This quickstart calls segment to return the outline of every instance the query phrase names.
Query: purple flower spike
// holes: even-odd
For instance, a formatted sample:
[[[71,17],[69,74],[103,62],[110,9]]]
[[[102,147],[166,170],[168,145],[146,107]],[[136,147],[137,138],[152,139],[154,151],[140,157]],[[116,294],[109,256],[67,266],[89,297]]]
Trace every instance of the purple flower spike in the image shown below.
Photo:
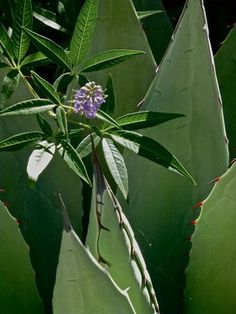
[[[95,118],[96,114],[96,113],[99,108],[105,101],[106,96],[100,85],[96,85],[93,81],[86,84],[75,92],[74,98],[73,103],[74,101],[74,111],[77,113],[83,114],[89,119]]]

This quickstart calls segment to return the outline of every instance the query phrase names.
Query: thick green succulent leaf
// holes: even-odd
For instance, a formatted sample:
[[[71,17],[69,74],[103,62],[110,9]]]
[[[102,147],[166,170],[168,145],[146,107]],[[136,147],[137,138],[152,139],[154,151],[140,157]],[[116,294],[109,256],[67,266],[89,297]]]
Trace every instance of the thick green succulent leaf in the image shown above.
[[[25,66],[26,67],[31,67],[44,64],[45,63],[49,60],[47,58],[42,52],[38,51],[38,52],[33,53],[24,58],[20,64],[21,67]]]
[[[152,286],[151,280],[147,271],[146,266],[130,225],[114,195],[107,183],[104,179],[98,164],[95,164],[95,172],[93,192],[88,231],[86,240],[86,244],[89,248],[96,259],[104,264],[115,282],[123,289],[127,289],[131,301],[134,307],[135,313],[139,314],[146,313],[159,313],[157,301]]]
[[[128,195],[128,175],[125,163],[122,155],[119,151],[114,144],[112,140],[105,138],[102,139],[102,144],[104,156],[108,167],[110,171],[115,182],[125,198],[127,199]]]
[[[162,13],[162,11],[160,10],[153,10],[149,11],[137,11],[137,14],[140,20],[150,16],[154,15],[158,13]]]
[[[147,137],[135,132],[125,131],[114,131],[109,135],[114,141],[126,148],[130,150],[134,153],[139,155],[165,167],[171,170],[175,170],[180,174],[184,176],[194,183],[195,183],[193,178],[183,166],[176,158],[176,157],[172,154],[160,144],[151,138]]]
[[[66,53],[63,49],[62,47],[61,47],[51,40],[28,29],[24,28],[24,30],[26,33],[30,38],[34,45],[46,56],[52,61],[55,63],[68,70],[70,70],[70,62],[68,57]]]
[[[80,178],[69,168],[58,154],[55,154],[52,160],[45,171],[42,172],[33,190],[29,185],[29,180],[26,171],[27,162],[30,153],[29,149],[18,152],[5,152],[0,154],[0,186],[5,192],[0,194],[1,199],[8,203],[9,210],[20,222],[20,228],[27,243],[31,249],[30,252],[31,261],[36,274],[36,279],[37,285],[40,295],[43,299],[46,313],[51,313],[51,303],[60,246],[62,227],[62,217],[58,207],[58,197],[57,193],[61,193],[65,202],[71,205],[68,211],[73,225],[77,233],[82,234],[81,220],[83,213],[82,209],[81,182]],[[34,116],[12,116],[9,124],[9,117],[1,117],[0,130],[0,139],[6,138],[18,132],[22,132],[39,129],[37,121]],[[19,85],[11,98],[8,102],[8,106],[27,99],[32,99],[31,88],[25,80],[20,79]],[[2,81],[5,72],[2,68],[0,75]]]
[[[107,51],[101,52],[94,56],[84,61],[82,67],[80,71],[83,72],[90,72],[102,70],[109,68],[118,64],[133,56],[138,55],[146,53],[144,52],[139,50],[125,49],[114,49]]]
[[[188,256],[190,244],[187,238],[193,233],[193,226],[189,223],[196,218],[196,211],[192,207],[207,196],[211,188],[208,182],[225,172],[228,164],[228,153],[220,98],[209,40],[207,24],[202,1],[188,0],[172,40],[142,107],[141,110],[146,110],[169,113],[177,112],[186,115],[182,118],[174,120],[142,132],[146,136],[150,137],[163,145],[176,156],[181,163],[187,168],[197,183],[196,187],[185,179],[172,173],[161,167],[155,167],[144,159],[129,155],[125,159],[127,168],[129,172],[129,205],[122,202],[142,250],[157,293],[161,312],[169,314],[182,312],[182,298],[184,287],[184,269],[188,262]],[[149,184],[144,185],[143,180]]]
[[[0,111],[0,116],[24,115],[35,114],[48,111],[54,108],[55,106],[57,106],[47,99],[30,99],[32,100],[28,100],[17,103],[4,109]]]
[[[8,35],[8,34],[4,26],[0,23],[0,43],[6,53],[6,55],[11,59],[9,60],[14,60],[14,54],[12,44],[12,42]]]
[[[155,74],[155,63],[149,46],[134,8],[131,0],[121,0],[117,1],[103,0],[99,2],[98,16],[95,33],[93,37],[91,49],[88,56],[91,57],[102,51],[117,49],[131,49],[145,51],[147,54],[135,56],[127,62],[121,63],[114,67],[100,72],[93,72],[88,74],[89,79],[95,81],[101,85],[106,86],[108,76],[111,72],[114,88],[116,95],[116,105],[114,113],[114,117],[130,112],[135,111],[138,103],[142,100]]]
[[[60,129],[64,135],[68,138],[68,124],[67,120],[66,113],[63,107],[59,106],[60,107],[57,107],[56,111],[56,115],[58,126],[59,124]]]
[[[86,0],[82,8],[78,17],[70,45],[70,58],[73,65],[76,66],[83,60],[87,53],[89,49],[94,32],[96,23],[97,15],[98,4],[98,0]]]
[[[63,232],[57,273],[53,296],[53,314],[71,314],[78,313],[76,314],[90,313],[105,314],[109,313],[120,314],[120,313],[129,314],[135,313],[128,297],[127,292],[120,289],[111,278],[108,272],[99,265],[99,264],[91,254],[88,249],[86,249],[74,231],[72,230]]]
[[[236,210],[236,164],[234,163],[231,167],[219,180],[215,185],[211,193],[203,203],[201,207],[201,212],[200,216],[197,220],[194,234],[192,238],[192,248],[190,254],[190,261],[186,271],[185,314],[197,314],[201,313],[210,314],[214,313],[217,314],[223,313],[227,314],[234,313],[236,306],[235,294],[236,284],[236,257],[235,242],[236,232],[235,228]]]
[[[56,90],[51,84],[41,77],[36,73],[33,71],[31,71],[33,81],[38,87],[43,94],[56,104],[60,104],[61,103],[60,98]]]
[[[236,76],[236,62],[235,64],[236,56],[236,27],[234,26],[229,33],[215,57],[217,76],[218,77],[220,90],[222,95],[225,120],[227,134],[229,141],[230,158],[232,159],[236,157],[236,136],[235,138],[236,130],[236,126],[235,122],[236,118],[236,111],[235,106],[236,90],[235,86]]]
[[[33,132],[26,132],[15,135],[12,136],[1,141],[0,142],[0,151],[12,151],[19,150],[29,145],[34,145],[38,143],[43,138],[44,134],[40,132],[36,131],[31,131]]]
[[[100,143],[101,139],[96,133],[91,133],[82,140],[77,147],[76,150],[82,159],[90,154],[91,154],[92,150],[92,143],[91,136],[93,140],[93,143],[94,147],[98,147],[96,146]]]
[[[143,111],[138,111],[140,112],[136,112],[128,114],[127,114],[116,119],[116,121],[122,129],[129,130],[134,130],[152,127],[163,123],[179,117],[183,117],[184,115],[183,114],[165,113],[161,112]]]
[[[17,224],[17,222],[0,201],[0,245],[2,253],[0,257],[0,270],[1,275],[0,286],[0,313],[6,313],[17,314],[19,313],[32,314],[30,313],[43,314],[43,306],[38,294],[35,282],[35,276],[30,262],[27,245],[24,241]]]
[[[58,150],[60,154],[65,162],[69,167],[72,170],[82,179],[87,183],[90,185],[91,185],[91,183],[85,166],[80,156],[70,143],[66,142],[62,141],[64,142],[61,142],[58,148]]]
[[[173,27],[170,19],[167,14],[163,5],[163,0],[132,0],[136,8],[138,16],[143,19],[141,21],[144,29],[149,43],[157,63],[159,64],[165,52],[172,35],[173,31]],[[148,12],[152,13],[153,12],[152,16],[146,16],[146,13],[150,13]],[[141,10],[142,16],[140,17],[140,12]],[[157,14],[157,12],[161,12]]]
[[[4,108],[6,104],[6,102],[11,96],[15,90],[17,86],[19,81],[20,75],[19,71],[15,69],[13,69],[9,71],[4,78],[3,82],[1,86],[0,93],[0,108]]]
[[[48,141],[43,141],[38,143],[38,147],[34,149],[29,158],[27,165],[27,173],[30,180],[36,182],[39,176],[49,164],[52,159],[56,149],[55,144],[47,142]]]
[[[32,11],[31,0],[21,0],[23,1],[18,1],[14,15],[14,20],[12,34],[12,38],[13,48],[16,59],[18,63],[18,65],[25,55],[28,49],[30,43],[30,39],[29,38],[25,33],[23,28],[31,29],[32,27]]]

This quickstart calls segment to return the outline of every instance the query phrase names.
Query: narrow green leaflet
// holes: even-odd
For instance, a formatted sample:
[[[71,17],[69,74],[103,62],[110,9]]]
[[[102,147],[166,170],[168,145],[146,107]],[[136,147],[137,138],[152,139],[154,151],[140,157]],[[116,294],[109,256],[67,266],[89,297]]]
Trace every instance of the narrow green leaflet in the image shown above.
[[[26,35],[23,28],[31,29],[32,27],[32,13],[31,0],[23,0],[21,1],[17,1],[16,12],[15,10],[13,28],[12,39],[14,54],[19,65],[21,63],[20,62],[25,55],[28,49],[30,41],[29,37]]]
[[[102,70],[109,68],[122,62],[131,57],[136,55],[145,54],[145,52],[140,50],[124,49],[112,49],[114,50],[110,50],[103,52],[99,53],[96,55],[90,58],[84,62],[80,71],[83,72],[90,72]]]
[[[64,73],[58,77],[55,81],[53,85],[54,88],[58,91],[65,89],[66,89],[73,79],[73,75],[70,74],[72,73],[67,72],[65,73]]]
[[[83,60],[87,53],[89,49],[92,38],[94,33],[97,15],[98,5],[98,0],[86,0],[82,8],[78,17],[73,35],[71,40],[70,47],[70,59],[74,66],[76,66]]]
[[[160,10],[153,10],[149,11],[137,11],[137,14],[140,20],[150,16],[154,15],[158,13],[162,13],[162,11]]]
[[[83,158],[89,155],[92,151],[92,147],[91,137],[92,135],[94,146],[95,147],[100,143],[101,139],[96,133],[93,133],[89,135],[82,140],[77,147],[76,150],[77,151],[81,158]]]
[[[103,150],[105,159],[112,176],[118,187],[121,191],[124,197],[127,199],[128,195],[128,175],[125,163],[122,155],[119,151],[114,144],[112,140],[105,138],[103,138],[102,143]]]
[[[56,149],[55,144],[47,142],[48,141],[43,141],[38,143],[39,148],[36,148],[31,154],[28,161],[27,168],[27,172],[29,179],[35,182],[36,182],[39,176],[48,165],[52,159]]]
[[[10,70],[3,80],[0,92],[0,108],[4,107],[6,103],[6,102],[11,96],[15,90],[17,86],[19,81],[20,75],[19,71],[15,69],[11,69],[13,70]]]
[[[96,118],[98,118],[98,119],[103,121],[114,127],[119,128],[120,128],[119,124],[117,124],[117,122],[110,116],[104,112],[102,110],[98,109],[96,114]]]
[[[43,53],[39,51],[34,53],[33,53],[29,55],[23,59],[20,65],[21,67],[25,66],[26,67],[31,67],[44,64],[45,63],[49,60],[47,58]]]
[[[65,111],[63,107],[59,106],[56,110],[56,114],[57,122],[60,128],[60,129],[65,136],[68,137],[68,127],[66,115]]]
[[[20,102],[5,109],[1,111],[0,112],[0,116],[19,115],[26,115],[40,113],[48,111],[54,108],[55,106],[57,106],[47,99],[30,99],[32,100],[28,100]]]
[[[10,39],[6,30],[2,24],[0,22],[0,43],[7,55],[11,60],[14,60],[14,54],[13,50],[12,43],[11,39]]]
[[[46,120],[44,117],[39,114],[36,114],[36,116],[38,123],[40,127],[43,132],[44,133],[49,136],[52,136],[53,134],[53,133],[52,129],[50,125]]]
[[[29,256],[29,249],[22,236],[16,221],[10,214],[5,206],[0,201],[0,245],[1,249],[0,262],[1,277],[0,284],[0,313],[19,314],[30,314],[28,313],[40,314],[44,313],[42,302],[38,294],[35,281],[35,274],[32,267]]]
[[[116,119],[116,121],[122,129],[129,130],[134,130],[152,127],[171,120],[181,117],[185,116],[181,114],[156,112],[148,111],[139,111],[122,116]]]
[[[59,146],[58,147],[58,151],[60,155],[61,155],[63,159],[69,167],[70,168],[81,178],[87,183],[90,185],[91,185],[91,183],[85,166],[80,156],[76,150],[74,149],[72,145],[67,142],[61,142]]]
[[[110,137],[115,141],[124,147],[141,156],[146,158],[171,170],[175,170],[180,174],[184,176],[194,183],[194,180],[185,168],[179,162],[174,155],[173,155],[160,144],[154,140],[148,137],[142,135],[135,132],[127,131],[115,131],[110,134]]]
[[[70,70],[70,62],[68,57],[66,53],[63,49],[63,48],[58,45],[51,40],[28,29],[23,28],[25,29],[24,30],[30,38],[35,46],[46,56],[52,61],[55,63],[68,70]]]
[[[43,133],[35,131],[31,131],[33,132],[26,132],[15,135],[1,141],[0,142],[0,151],[14,151],[19,150],[24,147],[30,145],[36,144],[41,141],[44,135]]]
[[[107,94],[106,102],[101,105],[100,109],[105,112],[109,114],[112,114],[114,112],[116,100],[115,92],[112,77],[110,73],[109,75],[106,86],[106,96]]]
[[[131,304],[127,291],[122,291],[112,279],[108,272],[102,268],[89,251],[89,250],[85,248],[76,234],[73,230],[63,231],[60,253],[53,296],[53,314],[70,314],[74,313],[79,314],[89,313],[104,314],[112,313],[113,314],[133,314],[135,313]]]
[[[53,86],[48,82],[33,71],[31,71],[32,77],[32,78],[34,82],[39,88],[41,92],[55,103],[58,104],[60,104],[60,98],[57,92]]]

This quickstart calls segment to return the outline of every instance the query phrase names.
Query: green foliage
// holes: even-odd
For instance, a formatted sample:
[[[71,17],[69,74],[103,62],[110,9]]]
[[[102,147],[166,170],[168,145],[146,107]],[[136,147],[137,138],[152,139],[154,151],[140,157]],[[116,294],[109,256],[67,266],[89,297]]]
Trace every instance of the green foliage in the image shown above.
[[[196,228],[192,240],[192,245],[190,262],[186,271],[185,311],[185,313],[199,313],[203,312],[207,314],[216,313],[234,313],[236,304],[234,294],[236,286],[235,279],[236,274],[235,267],[235,230],[234,225],[236,213],[236,198],[235,194],[236,186],[236,166],[234,163],[231,167],[222,177],[218,178],[212,191],[205,201],[201,204],[201,213],[196,222]]]

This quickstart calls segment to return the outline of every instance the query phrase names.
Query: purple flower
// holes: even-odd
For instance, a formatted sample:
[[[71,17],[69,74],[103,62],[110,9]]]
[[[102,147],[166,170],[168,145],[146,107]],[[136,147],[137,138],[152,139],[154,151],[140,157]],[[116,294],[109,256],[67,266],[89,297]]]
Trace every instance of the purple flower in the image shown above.
[[[74,105],[74,111],[77,113],[83,114],[89,119],[95,118],[96,114],[96,113],[99,108],[105,101],[106,96],[100,85],[96,85],[94,81],[88,83],[84,86],[79,89],[75,91],[74,100],[73,99]]]

